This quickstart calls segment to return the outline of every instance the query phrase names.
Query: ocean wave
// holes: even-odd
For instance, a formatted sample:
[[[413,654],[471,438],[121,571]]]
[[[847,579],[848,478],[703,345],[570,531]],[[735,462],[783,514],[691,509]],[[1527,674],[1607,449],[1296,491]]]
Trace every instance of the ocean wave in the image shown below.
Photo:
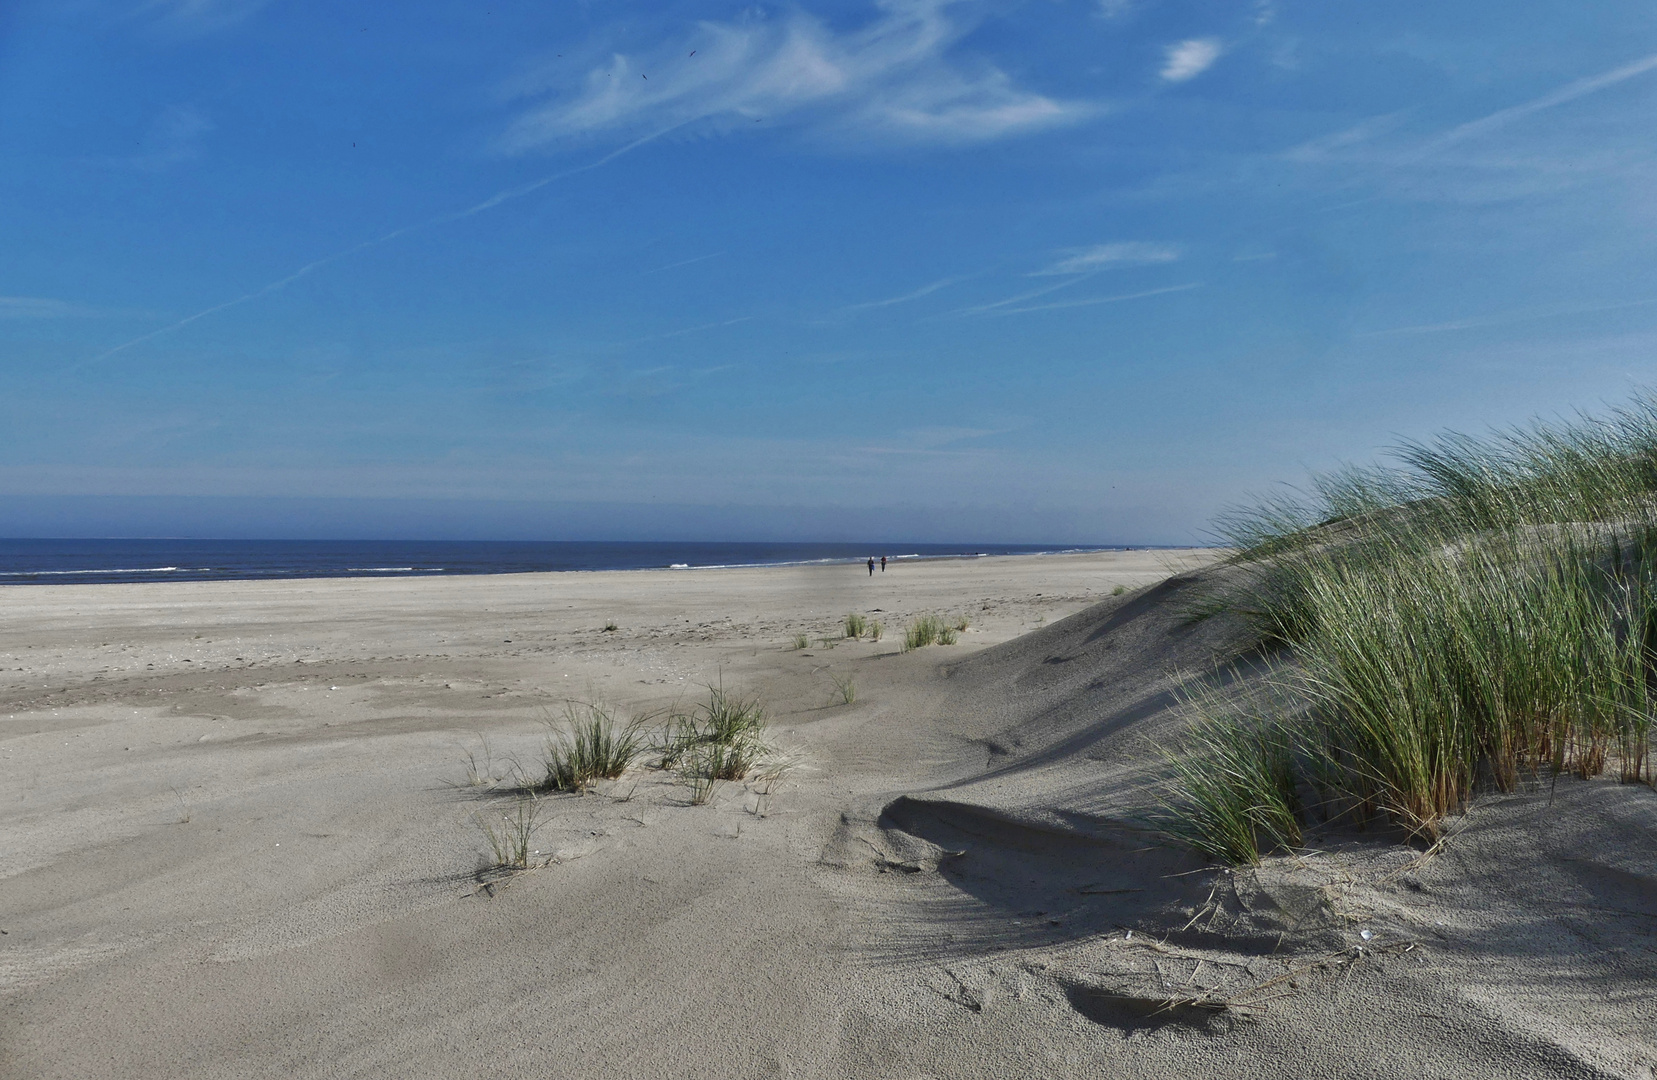
[[[151,568],[121,568],[58,570],[24,570],[0,572],[0,576],[9,577],[62,576],[73,575],[165,573],[174,572],[210,572],[210,568],[153,567]]]
[[[358,573],[391,573],[420,572],[426,568],[406,567],[347,567],[345,572]],[[442,568],[431,568],[428,572],[440,572]]]

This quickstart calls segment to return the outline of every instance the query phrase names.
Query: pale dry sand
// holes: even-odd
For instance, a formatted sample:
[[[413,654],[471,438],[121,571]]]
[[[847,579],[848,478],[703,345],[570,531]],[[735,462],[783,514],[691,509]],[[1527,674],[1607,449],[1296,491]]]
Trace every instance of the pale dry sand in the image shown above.
[[[1140,552],[906,564],[871,579],[858,567],[0,589],[0,1075],[8,1077],[732,1077],[1657,1076],[1657,796],[1601,781],[1482,802],[1432,859],[1380,837],[1341,839],[1320,853],[1228,874],[1159,844],[1136,825],[1159,738],[1176,728],[1175,688],[1234,652],[1235,628],[1177,615],[1201,553]],[[536,761],[546,719],[571,698],[600,698],[635,712],[693,703],[710,682],[763,699],[803,766],[769,796],[735,783],[701,807],[671,777],[642,769],[596,794],[549,798],[535,844],[547,866],[499,881],[485,874],[476,816],[500,811],[508,796],[464,783],[463,752],[489,743],[495,773]],[[969,617],[961,644],[899,654],[898,629],[921,612]],[[885,641],[819,645],[852,609],[886,621]],[[835,674],[856,679],[857,703],[833,705]]]

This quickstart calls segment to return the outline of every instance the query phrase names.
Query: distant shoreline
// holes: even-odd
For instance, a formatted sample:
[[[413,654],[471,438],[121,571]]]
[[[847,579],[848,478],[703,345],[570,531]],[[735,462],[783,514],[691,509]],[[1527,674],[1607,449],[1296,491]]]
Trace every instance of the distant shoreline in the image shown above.
[[[1129,551],[1192,550],[1196,547],[1147,545],[889,544],[727,542],[443,541],[243,541],[66,539],[62,540],[0,540],[0,587],[226,581],[359,579],[370,580],[550,573],[655,570],[715,570],[858,565],[883,556],[892,564],[1038,555],[1046,556]]]

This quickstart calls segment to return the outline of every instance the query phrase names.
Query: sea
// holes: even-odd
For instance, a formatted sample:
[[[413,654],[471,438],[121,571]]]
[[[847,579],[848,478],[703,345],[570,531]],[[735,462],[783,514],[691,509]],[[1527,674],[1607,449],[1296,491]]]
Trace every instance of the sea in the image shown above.
[[[1122,549],[1109,547],[1067,547],[1058,545],[648,541],[628,542],[568,541],[382,541],[138,539],[0,539],[0,584],[21,585],[355,577],[381,578],[559,571],[714,568],[851,563],[884,556],[891,560],[953,559]]]

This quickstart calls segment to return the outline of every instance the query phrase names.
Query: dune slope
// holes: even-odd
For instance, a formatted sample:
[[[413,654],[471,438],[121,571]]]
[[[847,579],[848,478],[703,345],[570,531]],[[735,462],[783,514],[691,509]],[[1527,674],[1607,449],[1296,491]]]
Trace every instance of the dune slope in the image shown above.
[[[1129,555],[927,568],[855,591],[828,571],[443,583],[414,589],[316,586],[308,607],[273,589],[29,594],[28,637],[0,640],[0,660],[30,658],[51,678],[2,688],[8,804],[0,814],[0,1074],[8,1077],[507,1076],[545,1077],[1464,1076],[1650,1077],[1657,1034],[1650,972],[1657,938],[1657,796],[1601,780],[1480,802],[1432,858],[1383,836],[1320,836],[1320,852],[1228,873],[1157,841],[1141,822],[1158,742],[1178,733],[1177,689],[1197,677],[1246,694],[1256,685],[1238,626],[1181,615],[1198,574]],[[475,815],[500,812],[501,793],[464,784],[458,749],[489,736],[492,762],[534,759],[541,715],[576,683],[630,707],[663,707],[713,680],[762,694],[806,766],[770,795],[731,783],[710,806],[693,806],[672,777],[644,769],[594,794],[546,799],[536,843],[545,867],[505,878],[481,873]],[[968,606],[977,624],[960,645],[902,653],[888,640],[788,649],[794,628],[821,632],[853,604],[898,626],[913,613]],[[95,659],[118,631],[145,655],[123,669]],[[856,677],[856,704],[829,704],[829,672]],[[185,650],[234,629],[232,652]],[[622,632],[598,630],[614,610],[626,611]]]

